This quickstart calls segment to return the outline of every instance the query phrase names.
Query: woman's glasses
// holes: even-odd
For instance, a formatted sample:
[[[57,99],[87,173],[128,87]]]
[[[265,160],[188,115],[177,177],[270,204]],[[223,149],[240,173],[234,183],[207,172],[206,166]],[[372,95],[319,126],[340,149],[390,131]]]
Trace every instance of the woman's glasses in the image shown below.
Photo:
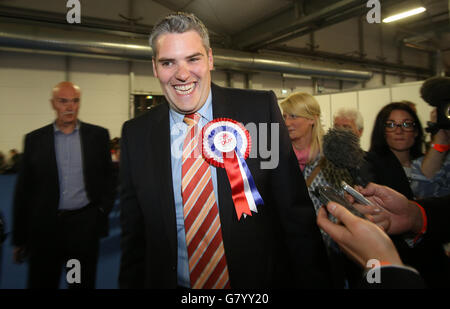
[[[391,132],[395,131],[397,127],[398,127],[405,131],[414,131],[416,124],[414,121],[405,121],[402,123],[398,123],[398,124],[392,121],[387,121],[384,125],[385,129],[387,132]]]

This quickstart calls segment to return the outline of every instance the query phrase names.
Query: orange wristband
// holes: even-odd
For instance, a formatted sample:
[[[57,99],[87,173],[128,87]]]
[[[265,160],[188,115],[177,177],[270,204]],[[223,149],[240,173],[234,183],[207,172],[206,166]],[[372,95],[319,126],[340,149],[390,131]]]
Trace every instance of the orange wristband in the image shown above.
[[[449,150],[450,149],[450,145],[448,144],[432,144],[431,147],[441,153],[443,153]]]
[[[421,230],[416,236],[414,239],[414,242],[415,244],[426,231],[427,229],[427,218],[426,213],[423,207],[416,202],[414,201],[410,201],[412,202],[418,206],[421,212],[423,220],[423,224]]]

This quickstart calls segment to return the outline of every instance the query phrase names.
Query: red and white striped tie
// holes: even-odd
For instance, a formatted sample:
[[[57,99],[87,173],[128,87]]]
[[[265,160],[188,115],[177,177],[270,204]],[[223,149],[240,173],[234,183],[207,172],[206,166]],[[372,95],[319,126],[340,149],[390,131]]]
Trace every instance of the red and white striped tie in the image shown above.
[[[182,182],[182,196],[184,212],[186,239],[189,263],[191,287],[195,289],[215,289],[230,288],[227,265],[222,239],[220,219],[212,182],[211,173],[209,165],[202,156],[201,147],[201,137],[198,133],[198,128],[197,124],[200,119],[200,114],[185,115],[184,122],[188,124],[188,131],[183,145]]]

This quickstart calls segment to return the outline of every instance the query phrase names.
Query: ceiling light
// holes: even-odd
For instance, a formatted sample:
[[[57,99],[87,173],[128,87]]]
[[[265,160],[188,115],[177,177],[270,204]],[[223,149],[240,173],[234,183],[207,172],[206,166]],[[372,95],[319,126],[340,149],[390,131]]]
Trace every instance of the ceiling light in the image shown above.
[[[407,11],[394,15],[388,17],[384,19],[383,20],[384,23],[387,23],[395,21],[411,16],[422,13],[423,12],[427,10],[423,7],[420,7]]]
[[[306,79],[310,80],[311,78],[311,76],[295,74],[283,73],[282,76],[283,78],[294,79]]]

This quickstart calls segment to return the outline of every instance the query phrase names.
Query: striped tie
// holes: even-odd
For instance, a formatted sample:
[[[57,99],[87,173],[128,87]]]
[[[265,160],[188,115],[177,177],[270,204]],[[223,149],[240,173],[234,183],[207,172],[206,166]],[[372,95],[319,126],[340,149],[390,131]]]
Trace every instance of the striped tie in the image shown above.
[[[191,287],[195,289],[213,289],[230,288],[229,283],[227,264],[224,252],[219,214],[211,178],[211,172],[208,164],[203,158],[201,154],[201,148],[200,137],[197,133],[198,128],[197,124],[200,119],[200,114],[185,115],[184,122],[188,124],[188,131],[183,145],[182,184],[182,195],[184,212],[186,239],[189,263]]]

